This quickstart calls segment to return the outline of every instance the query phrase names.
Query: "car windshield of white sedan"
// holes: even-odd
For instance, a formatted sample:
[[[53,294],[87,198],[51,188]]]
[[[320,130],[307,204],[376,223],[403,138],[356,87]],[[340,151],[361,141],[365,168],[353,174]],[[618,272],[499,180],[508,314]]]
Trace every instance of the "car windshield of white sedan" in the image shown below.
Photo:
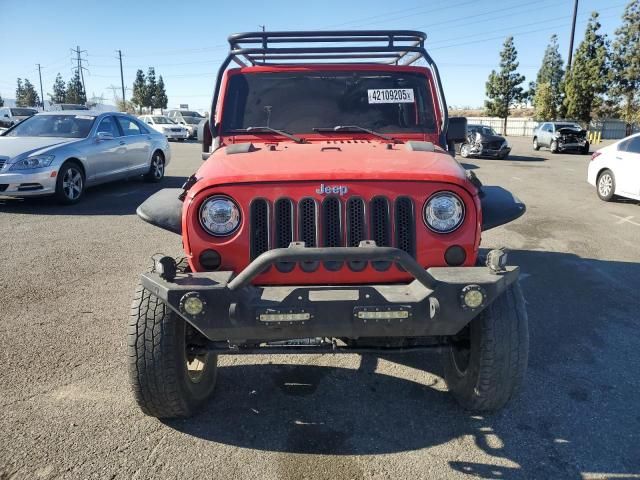
[[[84,138],[88,136],[96,117],[89,115],[77,115],[61,114],[59,115],[35,115],[25,120],[6,133],[5,136],[12,137],[53,137],[76,138]]]
[[[186,116],[188,117],[183,117],[186,124],[196,125],[199,124],[202,120],[201,118],[195,117],[190,117]]]
[[[169,117],[159,116],[153,116],[152,119],[155,124],[175,124],[175,122],[168,118]]]

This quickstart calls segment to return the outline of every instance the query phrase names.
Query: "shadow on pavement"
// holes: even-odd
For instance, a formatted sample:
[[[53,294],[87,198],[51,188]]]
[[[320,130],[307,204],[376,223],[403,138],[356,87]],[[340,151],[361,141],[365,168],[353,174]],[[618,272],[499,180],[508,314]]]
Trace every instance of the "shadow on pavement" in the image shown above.
[[[0,197],[0,212],[7,213],[44,215],[124,215],[135,214],[137,207],[152,194],[164,188],[176,188],[182,186],[186,180],[186,177],[166,176],[160,183],[149,183],[137,178],[99,185],[86,190],[82,199],[76,205],[59,205],[52,196],[20,199],[4,197]]]
[[[438,355],[432,352],[363,357],[359,370],[311,365],[235,365],[220,368],[216,395],[204,412],[192,419],[168,421],[168,425],[180,431],[204,439],[247,448],[272,451],[313,454],[362,455],[408,451],[471,439],[480,452],[474,452],[469,446],[452,444],[457,459],[448,462],[452,470],[478,478],[557,478],[580,479],[587,472],[620,476],[640,473],[640,379],[636,373],[640,367],[637,280],[640,276],[640,263],[588,260],[571,254],[523,250],[511,252],[510,263],[522,266],[521,280],[528,306],[531,342],[530,365],[523,392],[502,411],[492,415],[476,415],[461,409],[444,389]],[[380,359],[398,364],[395,368],[386,364],[384,375],[377,367]]]

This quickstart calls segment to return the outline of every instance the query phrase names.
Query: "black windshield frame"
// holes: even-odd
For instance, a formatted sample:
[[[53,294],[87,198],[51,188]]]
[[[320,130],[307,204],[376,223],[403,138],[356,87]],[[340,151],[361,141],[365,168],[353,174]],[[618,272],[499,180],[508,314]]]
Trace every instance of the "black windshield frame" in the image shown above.
[[[274,72],[239,72],[229,75],[224,99],[221,132],[222,136],[255,125],[265,125],[296,134],[314,134],[314,128],[341,125],[357,125],[382,133],[409,134],[433,134],[438,132],[436,109],[428,77],[422,73],[400,70],[374,69],[348,70],[315,69]],[[388,103],[372,103],[367,91],[378,89],[389,90],[413,90],[413,103],[406,100]]]

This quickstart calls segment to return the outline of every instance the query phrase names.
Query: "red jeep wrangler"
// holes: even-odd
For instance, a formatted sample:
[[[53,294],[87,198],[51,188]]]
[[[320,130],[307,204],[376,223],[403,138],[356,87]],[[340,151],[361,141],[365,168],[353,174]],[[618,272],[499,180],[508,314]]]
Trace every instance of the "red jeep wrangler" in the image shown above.
[[[154,272],[143,274],[133,302],[129,331],[130,376],[136,400],[145,413],[159,417],[189,416],[209,398],[215,387],[217,355],[267,353],[386,353],[438,347],[442,353],[448,387],[464,408],[495,411],[514,395],[526,371],[528,348],[527,315],[518,281],[518,267],[506,266],[506,253],[496,249],[479,262],[480,232],[522,216],[526,207],[505,189],[484,186],[453,158],[452,144],[466,140],[466,118],[449,119],[438,70],[424,47],[425,33],[413,31],[338,31],[334,32],[265,32],[230,35],[230,54],[221,66],[203,146],[204,165],[179,189],[165,189],[150,197],[137,211],[145,221],[181,235],[188,266],[169,257],[155,258]]]

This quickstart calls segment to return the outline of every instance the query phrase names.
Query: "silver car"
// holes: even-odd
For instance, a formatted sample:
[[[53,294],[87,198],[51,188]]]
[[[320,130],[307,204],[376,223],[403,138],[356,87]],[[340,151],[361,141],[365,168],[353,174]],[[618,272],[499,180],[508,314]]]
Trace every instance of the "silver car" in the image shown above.
[[[0,134],[0,195],[20,197],[47,195],[55,195],[60,202],[68,204],[77,202],[82,196],[86,187],[142,174],[146,180],[152,182],[161,182],[171,155],[169,144],[165,136],[149,128],[136,118],[126,114],[115,112],[99,113],[88,111],[41,112]]]

